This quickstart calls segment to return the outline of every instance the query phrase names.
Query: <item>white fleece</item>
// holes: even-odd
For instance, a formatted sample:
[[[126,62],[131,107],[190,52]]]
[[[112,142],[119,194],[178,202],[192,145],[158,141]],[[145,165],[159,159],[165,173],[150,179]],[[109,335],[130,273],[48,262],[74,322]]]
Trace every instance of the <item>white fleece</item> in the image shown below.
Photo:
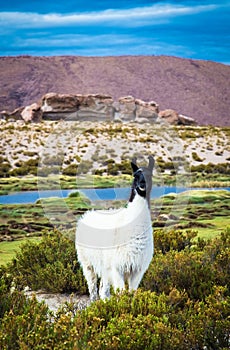
[[[84,274],[87,280],[90,294],[92,300],[96,299],[97,295],[97,276],[101,278],[100,290],[99,293],[101,298],[109,297],[110,284],[116,289],[123,289],[127,279],[130,289],[136,289],[140,282],[151,261],[153,254],[153,243],[152,226],[150,212],[147,201],[136,193],[133,202],[129,202],[127,208],[123,208],[118,210],[111,210],[89,211],[78,222],[76,234],[76,246],[78,259],[82,266]]]

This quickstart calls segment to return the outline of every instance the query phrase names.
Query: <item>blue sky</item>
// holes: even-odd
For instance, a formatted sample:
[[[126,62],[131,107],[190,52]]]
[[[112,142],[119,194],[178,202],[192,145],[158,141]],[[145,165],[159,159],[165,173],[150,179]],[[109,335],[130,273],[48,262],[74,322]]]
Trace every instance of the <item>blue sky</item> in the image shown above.
[[[210,60],[230,64],[230,0],[176,1],[151,1],[129,0],[73,1],[53,0],[45,1],[40,0],[18,1],[9,0],[0,2],[0,56],[11,55],[71,55],[94,56],[133,55],[169,55],[188,58]]]

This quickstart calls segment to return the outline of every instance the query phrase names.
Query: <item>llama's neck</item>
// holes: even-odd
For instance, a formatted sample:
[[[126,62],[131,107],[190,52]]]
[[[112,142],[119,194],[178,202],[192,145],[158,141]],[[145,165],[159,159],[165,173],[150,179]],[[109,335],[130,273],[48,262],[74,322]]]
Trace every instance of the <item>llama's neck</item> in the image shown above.
[[[140,196],[134,188],[131,188],[130,198],[129,199],[129,203],[132,203],[135,199],[136,201],[140,199],[137,198],[140,198],[146,202],[147,202],[149,210],[150,208],[150,193],[148,193],[146,194],[146,198]]]
[[[150,208],[148,200],[146,198],[142,197],[136,193],[132,200],[133,201],[129,201],[127,209],[133,210],[135,207],[135,210],[139,211],[140,210],[145,209],[149,210]]]

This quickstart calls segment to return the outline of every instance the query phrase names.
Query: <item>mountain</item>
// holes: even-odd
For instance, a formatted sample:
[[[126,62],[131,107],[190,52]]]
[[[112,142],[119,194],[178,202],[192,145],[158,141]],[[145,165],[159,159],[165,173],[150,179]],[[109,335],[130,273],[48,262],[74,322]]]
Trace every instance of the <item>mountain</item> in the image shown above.
[[[46,92],[53,92],[67,94],[73,93],[78,94],[110,94],[115,100],[122,96],[130,95],[148,101],[155,100],[160,106],[160,110],[171,108],[182,114],[193,118],[200,124],[209,124],[223,126],[229,126],[230,110],[229,106],[230,66],[210,61],[193,60],[167,56],[124,56],[102,57],[58,56],[46,57],[22,56],[14,57],[0,57],[0,110],[7,110],[11,111],[18,107],[27,105],[38,101]]]

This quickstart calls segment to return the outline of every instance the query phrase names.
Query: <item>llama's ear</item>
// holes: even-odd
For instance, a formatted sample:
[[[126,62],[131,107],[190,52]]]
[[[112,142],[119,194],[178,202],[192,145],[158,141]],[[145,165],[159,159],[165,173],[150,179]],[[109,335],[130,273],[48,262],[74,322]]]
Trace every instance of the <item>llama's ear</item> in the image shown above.
[[[151,155],[148,157],[149,161],[149,165],[148,166],[149,170],[151,170],[152,172],[154,165],[155,162],[153,156]]]
[[[134,173],[139,169],[136,163],[136,158],[133,158],[132,162],[131,160],[131,164],[133,172]]]

